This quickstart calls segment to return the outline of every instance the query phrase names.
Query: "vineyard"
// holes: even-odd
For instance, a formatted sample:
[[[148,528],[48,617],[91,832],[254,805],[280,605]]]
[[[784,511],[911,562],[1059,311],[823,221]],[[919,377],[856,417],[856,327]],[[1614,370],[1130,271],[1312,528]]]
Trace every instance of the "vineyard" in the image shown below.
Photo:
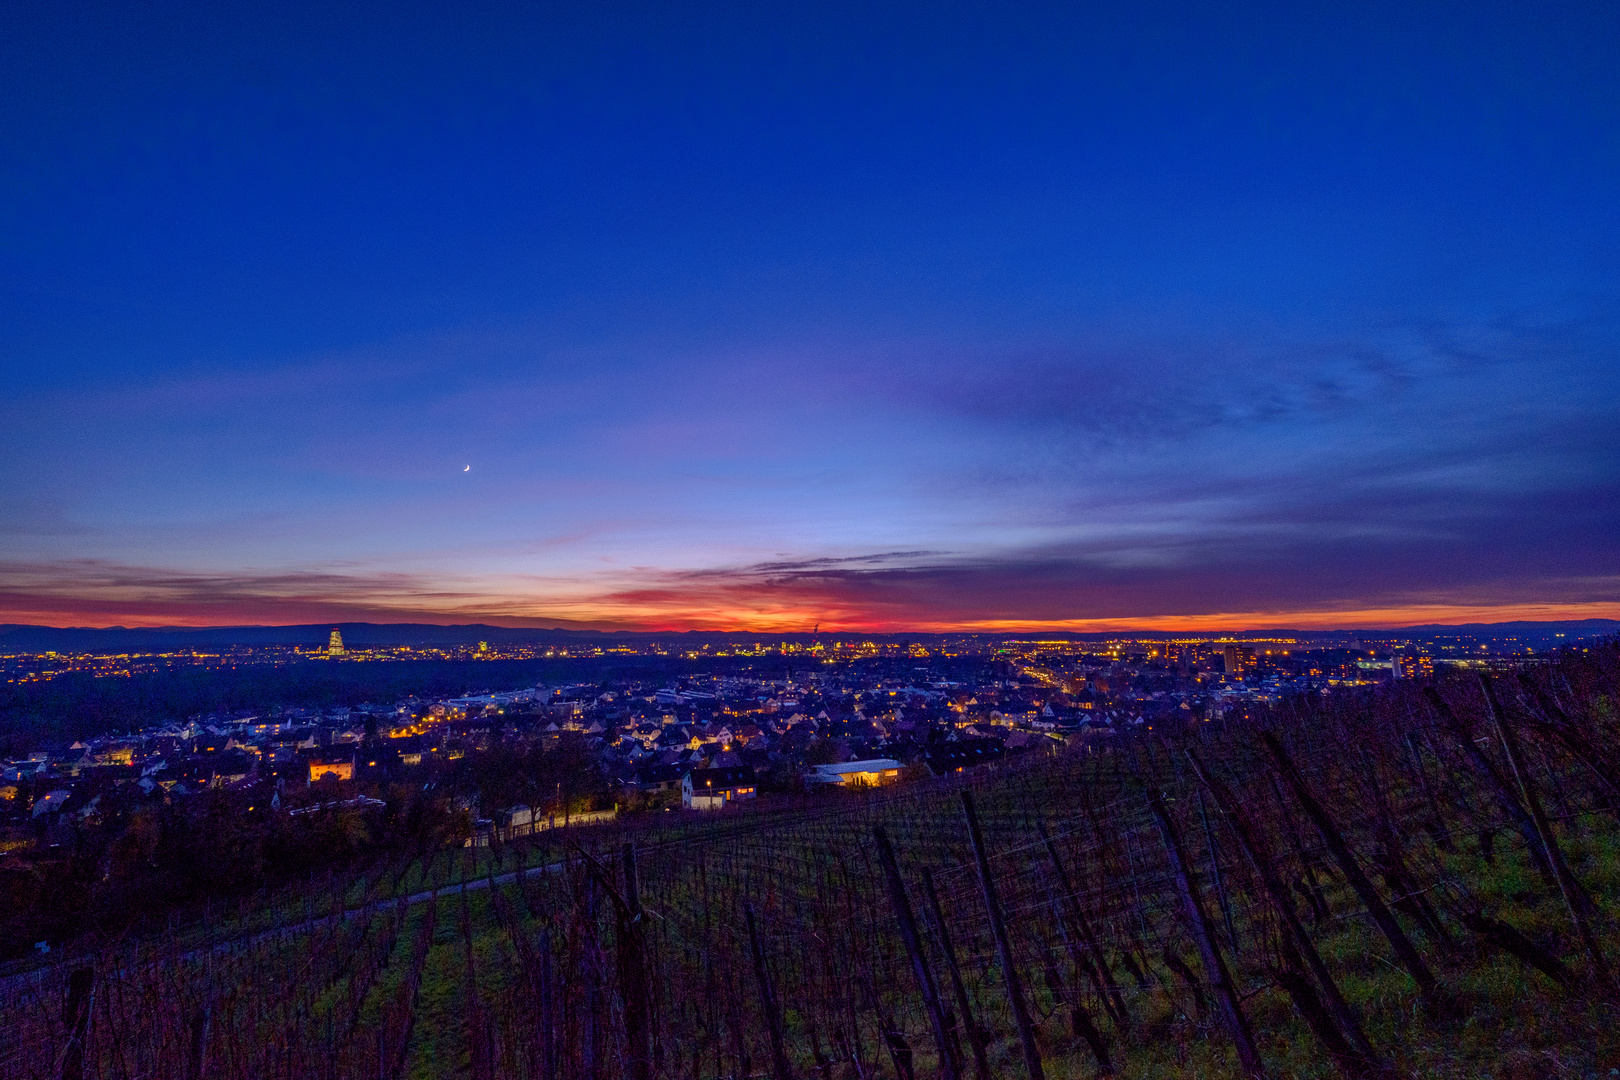
[[[528,1078],[546,1080],[805,1078],[1265,1076],[1584,1077],[1620,1066],[1617,907],[1620,885],[1620,650],[1608,645],[1511,674],[1410,684],[1118,740],[890,789],[781,803],[707,818],[655,813],[497,849],[452,849],[370,866],[176,922],[170,931],[105,942],[0,981],[0,1076],[26,1078]]]

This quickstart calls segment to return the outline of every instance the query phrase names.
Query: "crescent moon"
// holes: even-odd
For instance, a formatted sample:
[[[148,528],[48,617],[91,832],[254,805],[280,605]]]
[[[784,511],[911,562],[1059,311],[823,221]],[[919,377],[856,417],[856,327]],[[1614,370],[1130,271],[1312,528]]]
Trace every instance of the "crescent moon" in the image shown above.
[[[470,465],[467,465],[469,466],[464,467],[464,472],[470,471]]]

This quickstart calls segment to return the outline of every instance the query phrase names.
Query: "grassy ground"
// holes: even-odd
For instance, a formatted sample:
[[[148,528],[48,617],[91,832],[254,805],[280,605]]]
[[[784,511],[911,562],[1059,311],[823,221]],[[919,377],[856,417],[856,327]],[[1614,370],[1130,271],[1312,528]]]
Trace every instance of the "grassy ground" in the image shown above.
[[[758,971],[781,1013],[785,1051],[795,1075],[874,1080],[904,1073],[885,1036],[901,1039],[917,1076],[939,1075],[935,1044],[873,845],[876,824],[892,838],[928,965],[948,1005],[955,1002],[943,945],[948,936],[992,1077],[1021,1077],[1027,1070],[959,799],[969,789],[984,829],[988,861],[1047,1077],[1093,1076],[1098,1062],[1071,1022],[1077,1001],[1100,1030],[1118,1077],[1241,1077],[1231,1033],[1223,1025],[1145,792],[1163,792],[1267,1074],[1304,1078],[1344,1075],[1277,981],[1287,953],[1279,914],[1185,763],[1189,748],[1233,791],[1264,842],[1263,854],[1291,884],[1315,873],[1327,909],[1313,918],[1299,899],[1308,934],[1392,1077],[1605,1077],[1620,1066],[1616,995],[1596,985],[1561,896],[1534,868],[1526,841],[1503,821],[1485,777],[1400,701],[1383,712],[1321,714],[1284,731],[1305,776],[1387,901],[1412,901],[1397,918],[1453,1005],[1429,1005],[1312,827],[1274,783],[1252,730],[1204,728],[1102,753],[1067,752],[900,787],[704,816],[656,813],[494,850],[456,849],[281,891],[237,912],[214,912],[145,947],[99,959],[91,1076],[120,1076],[116,1054],[172,1063],[203,1047],[216,1076],[542,1077],[542,1039],[554,1042],[562,1077],[631,1077],[620,934],[632,934],[649,969],[656,1075],[707,1080],[771,1073],[770,1016]],[[1537,743],[1531,761],[1572,873],[1599,904],[1592,923],[1611,964],[1620,956],[1620,828],[1586,768]],[[0,1072],[53,1076],[67,963],[40,972],[41,992],[1,999]],[[1470,933],[1461,917],[1475,911],[1509,924],[1567,966],[1574,980],[1565,987]],[[1116,1021],[1077,967],[1076,910],[1089,923],[1126,1016]],[[635,845],[640,920],[617,918],[624,844]],[[551,944],[553,1011],[540,1010],[542,934]],[[1384,873],[1392,850],[1409,880],[1403,894]],[[182,968],[190,985],[174,1004],[162,996]],[[121,1024],[109,1001],[145,1002]],[[1074,888],[1061,889],[1042,828]],[[922,883],[927,872],[940,902],[936,921]],[[750,909],[760,933],[758,961],[746,928]],[[1417,783],[1414,760],[1428,768],[1431,790]]]
[[[711,845],[698,825],[687,844],[642,856],[643,902],[658,921],[669,1036],[687,1043],[716,1042],[720,1053],[697,1065],[703,1077],[735,1075],[741,1064],[727,1047],[732,1023],[745,1027],[751,1071],[763,1075],[769,1067],[737,908],[752,903],[765,926],[796,1072],[817,1072],[813,1042],[832,1058],[831,1029],[845,999],[858,1000],[854,1027],[864,1027],[863,1075],[895,1074],[877,1040],[879,1027],[901,1028],[913,1049],[918,1075],[932,1075],[937,1065],[910,973],[889,935],[890,913],[879,892],[865,836],[871,823],[885,822],[913,870],[929,862],[942,888],[975,1010],[996,1035],[988,1051],[994,1075],[1020,1075],[1022,1057],[970,871],[952,783],[900,798],[877,796],[740,835],[716,821]],[[1422,1077],[1605,1076],[1620,1063],[1614,1006],[1586,988],[1565,990],[1506,954],[1484,950],[1448,921],[1449,942],[1432,941],[1403,919],[1461,1009],[1453,1017],[1434,1017],[1343,880],[1325,887],[1333,916],[1312,930],[1317,945],[1395,1075]],[[1088,1001],[1113,1046],[1115,1072],[1124,1077],[1241,1076],[1230,1041],[1212,1016],[1199,1017],[1177,975],[1150,953],[1145,991],[1116,971],[1133,1020],[1130,1032],[1116,1031]],[[1073,762],[980,778],[976,788],[1021,955],[1035,969],[1055,921],[1038,896],[1048,882],[1020,880],[1030,874],[1029,806],[1045,805],[1047,820],[1064,825],[1062,793],[1075,780]],[[1561,903],[1537,878],[1522,847],[1498,838],[1494,866],[1485,866],[1471,837],[1452,853],[1422,853],[1495,915],[1556,950],[1573,970],[1582,967]],[[467,1048],[463,944],[458,923],[445,923],[436,937],[410,1061],[411,1076],[476,1075]],[[1261,971],[1239,959],[1238,979],[1266,1068],[1274,1075],[1307,1078],[1339,1075],[1288,999]],[[534,1020],[518,959],[486,896],[473,894],[471,905],[480,1000],[515,1045]],[[1095,1073],[1095,1060],[1040,977],[1025,972],[1048,1076],[1077,1076]],[[1605,928],[1620,914],[1606,899],[1620,894],[1620,855],[1611,837],[1568,844],[1573,868],[1604,905]],[[521,933],[566,926],[574,905],[561,873],[529,885],[543,897],[541,919],[525,918]],[[1237,911],[1238,944],[1249,949],[1268,931],[1254,906]],[[1173,941],[1182,930],[1162,903],[1148,911],[1151,931]],[[853,906],[840,902],[840,861],[853,879]],[[514,909],[525,911],[519,888],[506,887]],[[1181,938],[1178,949],[1196,970],[1195,952]],[[857,1075],[848,1063],[830,1070],[834,1076]],[[721,966],[718,992],[704,975]],[[612,971],[593,973],[611,991]],[[1605,945],[1615,951],[1620,939],[1606,931]]]

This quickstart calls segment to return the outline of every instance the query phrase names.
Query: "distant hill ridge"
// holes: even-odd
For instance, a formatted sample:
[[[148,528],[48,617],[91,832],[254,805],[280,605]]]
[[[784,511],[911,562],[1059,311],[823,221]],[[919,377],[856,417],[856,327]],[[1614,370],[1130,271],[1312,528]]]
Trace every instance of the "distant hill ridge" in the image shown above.
[[[361,647],[395,645],[454,646],[489,642],[493,644],[622,644],[674,639],[692,643],[743,640],[808,641],[811,633],[694,630],[681,632],[580,630],[560,628],[515,628],[481,624],[384,624],[347,622],[273,626],[255,626],[130,628],[56,627],[21,624],[0,624],[0,652],[83,651],[161,651],[194,647],[292,645],[314,648],[324,646],[331,628],[339,629],[346,645]],[[1397,634],[1416,637],[1462,634],[1499,636],[1520,633],[1546,639],[1562,634],[1574,640],[1620,633],[1620,619],[1588,619],[1576,621],[1523,621],[1453,625],[1431,624],[1396,628],[1320,630],[1277,628],[1207,633],[1209,637],[1293,636],[1306,639]],[[1052,640],[1094,641],[1120,637],[1163,638],[1186,636],[1197,631],[1126,630],[1093,633],[1034,631],[973,635],[991,638],[1034,636]],[[819,636],[882,641],[933,641],[970,635],[911,632],[872,633],[856,630],[827,630]]]
[[[629,636],[622,632],[587,631],[563,629],[509,628],[483,624],[440,625],[432,624],[377,624],[358,622],[257,626],[127,628],[55,627],[0,623],[0,651],[97,651],[109,649],[147,650],[211,646],[248,645],[325,646],[332,628],[339,629],[346,645],[357,647],[385,645],[426,645],[449,646],[487,642],[615,641]]]

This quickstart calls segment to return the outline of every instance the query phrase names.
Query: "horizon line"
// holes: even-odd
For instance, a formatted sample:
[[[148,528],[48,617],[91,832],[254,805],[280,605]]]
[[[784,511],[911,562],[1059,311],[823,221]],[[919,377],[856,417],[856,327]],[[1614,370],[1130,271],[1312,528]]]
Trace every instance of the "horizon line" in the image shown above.
[[[1598,616],[1580,618],[1513,618],[1494,620],[1404,622],[1397,624],[1346,623],[1341,625],[1247,625],[1198,623],[1149,625],[1157,620],[1127,624],[1113,620],[1065,620],[1066,626],[1049,623],[979,622],[952,626],[940,624],[884,627],[858,626],[832,627],[818,630],[746,626],[633,627],[510,625],[494,622],[442,622],[422,621],[378,622],[356,619],[277,623],[51,625],[40,623],[0,623],[3,630],[43,630],[64,632],[189,633],[241,630],[286,630],[321,627],[364,626],[430,627],[443,630],[485,628],[514,632],[622,635],[726,634],[811,636],[862,634],[884,636],[909,634],[987,636],[1026,634],[1146,634],[1202,633],[1249,634],[1286,632],[1319,635],[1436,628],[1459,628],[1522,625],[1620,624],[1620,619]],[[1076,623],[1105,623],[1109,625],[1086,627]]]

